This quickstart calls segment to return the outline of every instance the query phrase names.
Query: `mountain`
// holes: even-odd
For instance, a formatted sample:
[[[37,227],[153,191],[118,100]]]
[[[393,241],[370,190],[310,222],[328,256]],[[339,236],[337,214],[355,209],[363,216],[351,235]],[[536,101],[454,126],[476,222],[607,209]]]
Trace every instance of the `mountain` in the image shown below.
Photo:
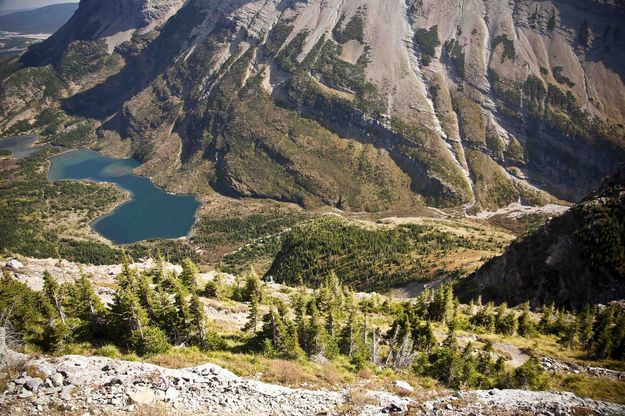
[[[501,207],[517,201],[531,206],[560,201],[577,202],[625,159],[625,6],[622,1],[598,0],[553,1],[315,0],[188,0],[83,0],[73,18],[54,35],[2,69],[0,132],[47,131],[50,109],[75,121],[90,119],[94,124],[94,134],[79,144],[95,146],[113,154],[132,155],[144,163],[138,170],[169,190],[205,194],[216,191],[229,196],[264,198],[294,202],[311,209],[326,204],[346,210],[408,210],[423,204],[476,211]]]
[[[458,284],[456,290],[462,299],[468,300],[481,295],[483,300],[518,304],[527,300],[536,305],[554,302],[558,305],[580,309],[587,304],[605,303],[625,298],[625,164],[615,174],[603,181],[601,187],[562,215],[552,220],[535,232],[514,242],[503,255],[490,260],[474,274]]]
[[[52,5],[36,9],[11,13],[0,17],[0,31],[13,32],[25,34],[54,33],[67,22],[77,9],[78,4],[74,3],[59,4]]]

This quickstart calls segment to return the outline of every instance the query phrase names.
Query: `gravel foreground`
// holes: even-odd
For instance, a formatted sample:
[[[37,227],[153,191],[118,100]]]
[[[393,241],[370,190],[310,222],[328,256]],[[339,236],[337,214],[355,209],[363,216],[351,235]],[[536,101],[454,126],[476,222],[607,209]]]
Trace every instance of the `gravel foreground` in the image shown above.
[[[294,389],[242,378],[219,366],[210,364],[184,369],[169,369],[150,364],[117,360],[102,357],[68,356],[58,358],[46,357],[35,358],[12,353],[8,365],[20,369],[0,397],[0,415],[59,415],[63,414],[84,416],[133,414],[143,410],[142,415],[160,416],[168,414],[177,415],[280,415],[295,416],[320,415],[440,415],[625,415],[625,406],[580,398],[570,393],[536,392],[517,390],[497,390],[462,392],[419,403],[407,397],[401,397],[385,392],[367,392],[367,398],[360,403],[350,401],[348,392],[318,391]]]

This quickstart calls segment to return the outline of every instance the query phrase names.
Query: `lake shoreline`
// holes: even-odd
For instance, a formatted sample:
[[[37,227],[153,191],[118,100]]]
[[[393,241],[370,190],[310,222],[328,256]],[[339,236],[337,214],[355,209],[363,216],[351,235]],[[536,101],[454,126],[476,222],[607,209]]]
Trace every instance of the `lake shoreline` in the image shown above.
[[[151,178],[134,173],[134,169],[139,166],[139,162],[132,158],[117,159],[105,156],[91,149],[83,148],[79,149],[70,149],[50,157],[50,165],[47,179],[53,182],[59,180],[86,180],[91,182],[112,184],[126,193],[126,197],[89,223],[90,229],[113,245],[126,245],[148,240],[165,239],[177,240],[190,238],[199,217],[198,212],[204,203],[193,195],[179,195],[164,190],[152,182]],[[78,159],[67,157],[73,152],[79,152]]]

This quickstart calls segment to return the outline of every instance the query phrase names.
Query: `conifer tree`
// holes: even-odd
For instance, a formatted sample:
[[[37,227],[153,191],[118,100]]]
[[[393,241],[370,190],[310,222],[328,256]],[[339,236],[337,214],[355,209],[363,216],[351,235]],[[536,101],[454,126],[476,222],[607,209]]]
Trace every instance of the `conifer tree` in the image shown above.
[[[251,271],[245,275],[245,283],[243,288],[241,292],[241,301],[246,302],[251,302],[254,297],[256,302],[260,304],[263,300],[263,283],[253,268]]]
[[[589,304],[584,309],[577,317],[577,324],[578,334],[577,334],[580,345],[582,348],[588,351],[591,347],[593,335],[593,331],[594,315]]]
[[[136,293],[142,306],[146,311],[150,320],[156,320],[156,305],[155,292],[151,285],[149,276],[145,273],[141,273],[136,276],[136,287],[137,291]]]
[[[192,321],[195,326],[197,336],[200,346],[205,349],[207,348],[206,319],[204,307],[198,296],[194,291],[191,295],[190,308],[190,314],[192,318]]]
[[[130,334],[137,334],[139,339],[143,340],[144,336],[144,331],[148,324],[148,318],[147,314],[141,305],[138,298],[133,292],[126,288],[119,288],[115,294],[114,302],[111,308],[111,315],[112,323],[115,328],[119,338],[124,341],[129,341]]]
[[[495,330],[495,326],[494,305],[491,301],[477,311],[475,315],[470,319],[472,324],[484,327],[487,331],[492,332]]]
[[[43,287],[43,291],[47,299],[50,303],[55,313],[60,320],[63,325],[66,325],[66,318],[64,310],[63,302],[62,298],[63,296],[61,288],[55,278],[46,270],[43,275],[44,286]]]
[[[194,292],[197,288],[197,277],[199,270],[196,264],[189,258],[185,258],[182,262],[182,271],[179,277],[181,282],[189,290]]]
[[[553,323],[553,317],[555,313],[555,307],[553,303],[549,305],[544,307],[542,313],[541,319],[539,323],[539,327],[540,331],[546,334],[550,333],[552,329]]]
[[[518,332],[520,336],[526,337],[533,336],[535,329],[533,321],[531,320],[529,302],[525,302],[522,307],[522,312],[518,319]]]
[[[174,296],[174,300],[177,312],[176,319],[176,344],[188,341],[191,336],[193,329],[192,317],[189,309],[189,305],[182,290],[177,290]]]
[[[72,315],[81,321],[82,331],[88,333],[83,335],[87,336],[92,336],[102,331],[104,323],[105,308],[102,302],[95,292],[91,283],[87,275],[83,274],[74,285],[75,291],[72,304],[73,308]]]
[[[244,327],[244,331],[249,331],[255,333],[257,329],[258,325],[259,317],[259,304],[258,297],[253,296],[250,302],[249,310],[248,314],[247,321]]]
[[[597,316],[594,331],[594,335],[593,350],[595,357],[601,359],[608,358],[612,352],[613,345],[612,332],[614,324],[614,307],[610,306],[601,311]]]
[[[574,319],[570,319],[563,322],[558,338],[558,342],[566,348],[571,349],[573,348],[576,340],[576,335],[578,332],[577,321]]]

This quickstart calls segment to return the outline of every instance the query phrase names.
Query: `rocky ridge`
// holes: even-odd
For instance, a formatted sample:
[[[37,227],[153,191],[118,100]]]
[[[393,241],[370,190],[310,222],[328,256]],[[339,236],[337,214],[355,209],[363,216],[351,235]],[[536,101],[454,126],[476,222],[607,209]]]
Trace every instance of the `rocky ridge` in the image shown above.
[[[105,412],[132,411],[138,407],[165,403],[173,414],[215,414],[224,415],[237,414],[260,415],[305,415],[334,414],[334,409],[345,401],[345,392],[315,391],[288,388],[241,378],[216,365],[208,364],[186,369],[168,369],[145,363],[128,362],[101,357],[67,356],[59,358],[37,358],[13,357],[12,360],[23,360],[19,364],[38,376],[30,376],[26,373],[8,383],[8,388],[1,398],[0,407],[11,409],[17,414],[21,411],[27,414],[48,414],[50,408],[72,411],[90,411]],[[360,408],[358,414],[369,415],[385,413],[385,409],[406,409],[410,401],[384,392],[369,392],[370,397],[377,403]]]
[[[490,260],[477,271],[456,285],[456,290],[462,300],[467,301],[480,295],[485,301],[506,302],[515,305],[529,300],[535,306],[545,305],[554,302],[558,305],[579,310],[587,304],[605,304],[625,298],[625,237],[623,221],[625,217],[625,164],[618,171],[605,179],[600,187],[562,215],[551,220],[534,232],[513,242],[503,254]]]
[[[571,393],[537,392],[518,390],[505,390],[469,391],[418,402],[410,398],[402,398],[386,392],[367,391],[366,404],[348,406],[349,391],[336,392],[323,390],[315,391],[282,387],[239,377],[217,365],[207,364],[192,368],[176,370],[138,362],[129,362],[100,357],[68,356],[56,358],[42,357],[36,358],[10,352],[9,365],[26,369],[9,382],[6,390],[0,397],[0,407],[10,409],[8,415],[48,415],[51,409],[96,414],[123,414],[144,407],[160,404],[172,415],[206,414],[235,415],[331,415],[346,411],[359,415],[377,415],[406,412],[419,415],[515,415],[525,412],[538,415],[577,415],[582,414],[621,415],[625,410],[624,406],[577,397]]]

